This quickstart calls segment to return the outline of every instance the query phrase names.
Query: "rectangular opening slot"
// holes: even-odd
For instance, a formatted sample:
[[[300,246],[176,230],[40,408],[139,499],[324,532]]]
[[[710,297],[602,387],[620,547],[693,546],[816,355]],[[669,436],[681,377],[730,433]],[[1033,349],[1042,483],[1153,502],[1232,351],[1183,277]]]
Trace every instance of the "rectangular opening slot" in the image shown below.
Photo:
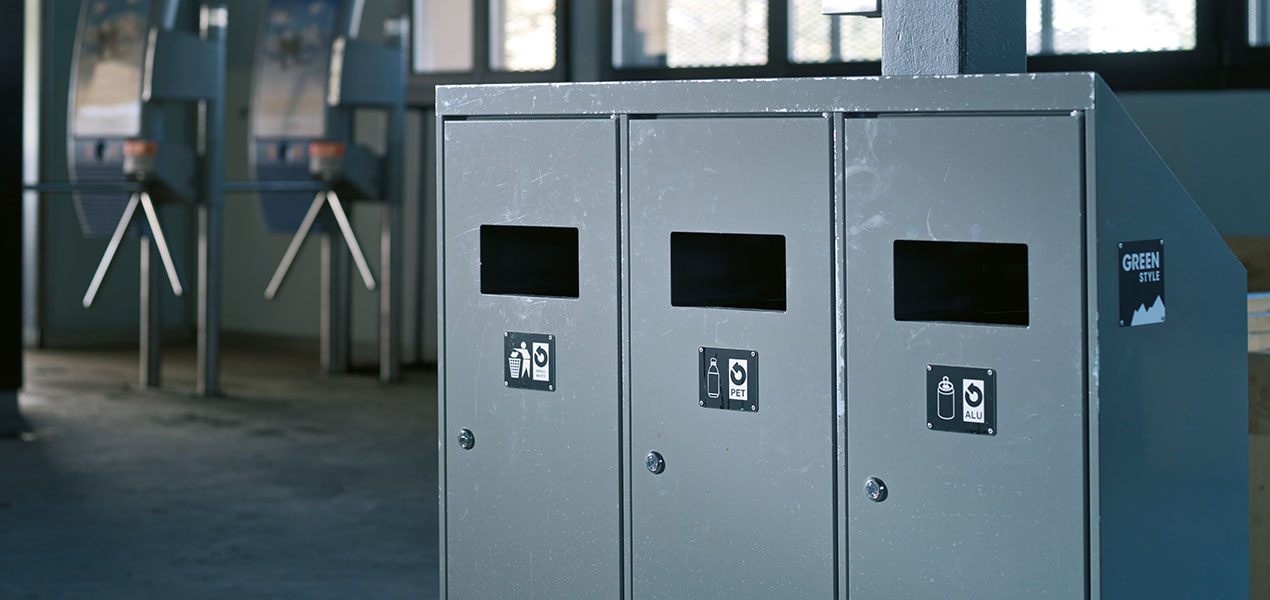
[[[1029,323],[1028,268],[1027,248],[1026,244],[922,241],[896,240],[894,244],[894,308],[896,321],[930,321],[1025,326]]]
[[[711,307],[784,311],[786,307],[786,282],[785,237],[778,235],[730,234],[671,232],[671,304],[678,307]]]
[[[480,229],[480,285],[482,294],[561,297],[577,298],[579,294],[579,269],[578,228],[559,227],[482,225]]]

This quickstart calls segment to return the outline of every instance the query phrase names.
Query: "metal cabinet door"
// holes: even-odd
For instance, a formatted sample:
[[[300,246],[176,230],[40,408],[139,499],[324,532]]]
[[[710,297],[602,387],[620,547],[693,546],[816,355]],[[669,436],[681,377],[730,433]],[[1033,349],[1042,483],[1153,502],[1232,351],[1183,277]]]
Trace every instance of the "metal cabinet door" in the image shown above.
[[[846,208],[847,490],[850,598],[854,599],[925,598],[965,599],[1078,598],[1086,597],[1085,378],[1086,360],[1082,117],[1072,116],[913,116],[847,120]],[[911,240],[1026,244],[1027,325],[1021,326],[896,320],[894,241]],[[928,430],[928,364],[993,369],[996,379],[996,435]],[[888,493],[880,503],[867,497],[863,486],[869,477],[881,478]]]
[[[630,121],[630,350],[632,595],[638,599],[832,598],[834,594],[834,398],[831,119],[819,115],[806,117],[672,118]],[[785,311],[672,306],[671,248],[673,232],[765,234],[785,237]],[[728,410],[699,406],[700,346],[756,351],[759,360],[758,411]],[[664,456],[664,471],[654,475],[644,464],[649,449]]]
[[[456,121],[444,122],[443,163],[443,384],[444,536],[445,588],[450,599],[531,598],[614,598],[620,591],[619,409],[617,233],[617,140],[615,119],[588,120]],[[482,294],[481,261],[482,225],[505,225],[577,228],[577,298]],[[554,335],[555,390],[519,389],[506,387],[504,335],[507,331]],[[472,449],[462,449],[455,438],[464,427],[476,436]]]

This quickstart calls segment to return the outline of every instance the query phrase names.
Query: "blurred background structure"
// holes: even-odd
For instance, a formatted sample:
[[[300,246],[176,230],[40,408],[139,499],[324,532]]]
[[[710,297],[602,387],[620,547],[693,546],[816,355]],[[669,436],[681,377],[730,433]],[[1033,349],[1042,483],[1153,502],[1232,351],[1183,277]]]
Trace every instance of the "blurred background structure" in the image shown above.
[[[315,190],[302,189],[303,205],[285,228],[276,226],[259,191],[243,184],[223,196],[218,303],[224,397],[200,400],[195,344],[199,329],[199,204],[168,202],[158,209],[172,254],[194,291],[178,297],[159,287],[156,339],[164,341],[163,385],[151,388],[136,381],[142,279],[137,229],[122,238],[119,261],[89,309],[81,304],[119,212],[98,232],[96,215],[71,190],[36,192],[32,184],[70,185],[76,139],[105,138],[108,129],[141,130],[145,32],[135,0],[21,0],[0,21],[0,142],[15,152],[0,168],[0,183],[10,194],[0,221],[0,262],[8,310],[0,321],[0,464],[0,597],[429,597],[436,592],[436,435],[437,289],[435,88],[439,85],[663,79],[878,76],[883,36],[879,19],[821,16],[821,0],[219,0],[226,10],[223,165],[225,182],[263,182],[255,141],[286,130],[315,138],[337,130],[375,156],[389,155],[399,135],[401,170],[380,183],[399,186],[399,200],[346,203],[349,234],[361,241],[368,273],[392,272],[399,307],[393,320],[381,320],[385,297],[363,285],[344,258],[345,279],[329,280],[317,243],[299,249],[287,281],[270,301],[264,293]],[[1265,165],[1270,126],[1270,0],[1027,0],[1028,71],[1098,71],[1118,94],[1134,120],[1248,270],[1252,470],[1253,595],[1270,599],[1270,353],[1270,191]],[[326,65],[335,35],[322,36],[322,21],[336,5],[355,11],[350,37],[384,46],[405,33],[404,122],[398,126],[383,106],[348,100],[342,125],[332,125]],[[329,373],[318,366],[327,299],[345,294],[347,369]],[[166,142],[204,149],[207,114],[196,102],[161,107]],[[207,25],[200,3],[186,1],[175,12],[174,30],[196,37]],[[390,333],[402,370],[399,382],[379,384],[375,378]],[[296,76],[291,94],[258,94],[260,83],[281,80],[283,73]],[[386,265],[386,223],[393,227],[400,261]],[[332,219],[316,229],[325,237],[340,225]],[[115,193],[120,212],[129,194]]]

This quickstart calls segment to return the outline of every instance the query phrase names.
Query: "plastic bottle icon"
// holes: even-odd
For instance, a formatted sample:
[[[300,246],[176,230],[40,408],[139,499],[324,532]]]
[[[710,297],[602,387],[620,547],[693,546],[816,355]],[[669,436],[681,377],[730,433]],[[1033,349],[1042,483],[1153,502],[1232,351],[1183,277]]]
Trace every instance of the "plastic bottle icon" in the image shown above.
[[[711,399],[719,398],[720,394],[720,375],[717,363],[717,359],[712,357],[707,371],[707,394]]]
[[[940,419],[947,420],[952,420],[955,416],[955,387],[946,375],[937,385],[937,413]]]

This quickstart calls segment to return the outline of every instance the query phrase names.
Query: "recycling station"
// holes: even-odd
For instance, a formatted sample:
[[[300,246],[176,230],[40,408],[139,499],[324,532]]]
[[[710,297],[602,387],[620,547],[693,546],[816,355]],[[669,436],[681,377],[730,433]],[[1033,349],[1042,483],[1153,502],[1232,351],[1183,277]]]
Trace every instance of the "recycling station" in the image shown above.
[[[441,351],[439,407],[441,590],[450,599],[536,596],[562,598],[1003,598],[1239,597],[1248,595],[1247,565],[1219,558],[1248,552],[1248,463],[1243,270],[1097,74],[890,74],[879,78],[626,82],[440,87],[437,94]]]

